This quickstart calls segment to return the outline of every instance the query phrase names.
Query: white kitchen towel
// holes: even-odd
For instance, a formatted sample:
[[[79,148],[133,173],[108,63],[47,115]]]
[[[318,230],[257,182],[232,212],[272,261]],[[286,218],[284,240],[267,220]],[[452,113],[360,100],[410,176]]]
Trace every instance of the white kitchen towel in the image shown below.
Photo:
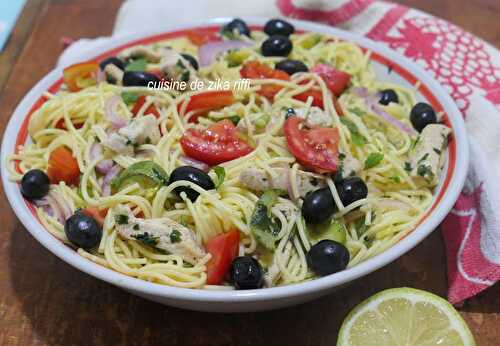
[[[455,206],[442,225],[447,254],[449,288],[448,299],[453,303],[459,303],[492,285],[500,279],[500,187],[498,182],[500,168],[500,52],[480,39],[447,22],[417,10],[383,1],[367,0],[256,0],[244,1],[222,0],[127,0],[121,8],[116,21],[113,35],[120,36],[133,32],[153,30],[160,31],[167,26],[214,17],[260,16],[273,17],[290,17],[320,22],[335,26],[363,35],[387,45],[400,52],[424,67],[434,78],[438,80],[454,99],[464,116],[471,143],[471,163],[465,189]],[[78,62],[80,54],[102,43],[106,38],[93,40],[79,40],[68,48],[60,58],[59,65],[67,65]]]

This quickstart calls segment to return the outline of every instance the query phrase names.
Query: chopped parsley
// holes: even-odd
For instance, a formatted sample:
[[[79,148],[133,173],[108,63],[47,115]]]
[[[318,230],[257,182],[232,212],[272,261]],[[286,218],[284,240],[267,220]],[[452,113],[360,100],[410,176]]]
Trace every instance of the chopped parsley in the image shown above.
[[[146,137],[145,140],[145,144],[151,144],[151,140],[150,137]]]
[[[434,174],[429,166],[423,165],[419,165],[417,169],[417,174],[420,176],[425,178],[429,180],[432,180],[434,176]]]
[[[382,153],[370,153],[366,160],[365,161],[364,165],[364,169],[367,169],[372,168],[376,166],[383,160],[384,156],[384,154]]]
[[[140,228],[139,224],[135,224],[133,227],[134,230],[139,230]]]
[[[433,148],[433,150],[436,154],[441,155],[441,150],[437,148]]]
[[[351,137],[353,144],[359,147],[363,147],[367,142],[364,136],[363,136],[357,132],[353,132]]]
[[[181,233],[177,230],[173,230],[170,234],[170,242],[173,243],[177,243],[181,241]]]
[[[157,237],[155,237],[151,235],[147,232],[146,232],[142,234],[132,235],[132,237],[139,241],[148,246],[154,247],[157,245],[158,241]]]
[[[182,72],[180,77],[180,81],[187,82],[189,81],[190,77],[190,71],[186,69]]]
[[[341,160],[345,159],[346,155],[343,153],[339,153],[338,158],[339,156],[340,161]]]
[[[186,68],[181,59],[178,59],[176,65],[178,67],[184,69]]]
[[[424,154],[419,160],[418,163],[420,163],[427,159],[429,155],[429,153]]]
[[[410,172],[412,169],[410,162],[405,162],[404,165],[404,170],[408,172]]]
[[[357,147],[362,147],[366,144],[366,140],[365,137],[360,134],[357,127],[352,121],[348,120],[341,116],[340,121],[347,127],[351,134],[351,139],[354,145],[359,146]]]
[[[339,166],[338,164],[337,170],[333,178],[334,182],[338,182],[337,183],[342,181],[344,177],[344,169],[343,164],[342,162]]]
[[[226,119],[228,119],[235,125],[237,125],[240,120],[240,117],[237,115],[233,115],[235,116],[231,116]]]
[[[119,214],[115,216],[115,220],[117,224],[121,225],[128,224],[128,219],[129,219],[128,215],[120,214]]]
[[[226,173],[224,167],[218,166],[216,166],[212,168],[217,176],[217,181],[216,188],[219,188],[222,184],[225,178]]]

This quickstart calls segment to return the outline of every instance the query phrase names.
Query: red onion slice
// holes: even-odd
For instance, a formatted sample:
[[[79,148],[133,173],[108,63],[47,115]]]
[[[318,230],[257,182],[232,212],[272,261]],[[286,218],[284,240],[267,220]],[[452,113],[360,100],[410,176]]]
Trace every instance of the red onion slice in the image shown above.
[[[107,174],[109,171],[113,166],[113,160],[109,159],[104,159],[106,160],[102,160],[96,165],[96,169],[99,173],[103,174]],[[102,149],[102,145],[98,143],[94,143],[91,148],[90,153],[90,158],[92,161],[101,156],[102,156],[103,151]]]
[[[110,187],[111,180],[119,174],[122,168],[118,165],[114,165],[106,174],[103,179],[102,186],[102,194],[103,196],[107,196],[111,195],[111,185]]]
[[[205,163],[192,158],[184,155],[180,155],[182,156],[179,156],[179,160],[187,165],[197,168],[203,171],[207,172],[210,170],[210,166]]]
[[[114,128],[118,129],[123,127],[127,125],[127,121],[125,119],[121,118],[117,112],[117,108],[119,104],[120,101],[121,103],[121,97],[116,95],[114,95],[107,100],[105,106],[105,114],[107,118],[112,124]]]
[[[415,134],[415,130],[414,130],[398,120],[383,110],[378,104],[378,100],[372,95],[369,92],[366,88],[354,88],[354,93],[358,96],[364,99],[366,103],[370,108],[373,112],[376,115],[403,131],[411,135]]]
[[[207,66],[213,63],[218,55],[229,50],[234,49],[238,49],[248,47],[252,45],[251,43],[243,41],[233,40],[227,40],[223,41],[215,41],[209,42],[203,45],[199,49],[200,66]]]

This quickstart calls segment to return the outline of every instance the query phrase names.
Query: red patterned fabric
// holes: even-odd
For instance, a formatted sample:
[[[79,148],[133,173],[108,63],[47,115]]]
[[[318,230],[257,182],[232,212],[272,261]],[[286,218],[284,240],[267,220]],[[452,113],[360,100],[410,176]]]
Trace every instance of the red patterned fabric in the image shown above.
[[[406,7],[381,1],[363,0],[346,1],[334,9],[324,10],[310,8],[315,4],[330,5],[335,1],[277,0],[277,5],[283,14],[296,18],[323,22],[366,35],[370,38],[381,42],[402,53],[424,67],[449,93],[456,102],[464,117],[475,115],[477,111],[492,112],[500,111],[500,53],[480,39],[445,21]],[[471,171],[468,178],[470,183],[476,186],[471,193],[461,195],[454,208],[442,224],[443,235],[446,245],[449,287],[448,298],[450,302],[457,304],[485,289],[500,279],[500,263],[495,260],[500,258],[500,244],[491,246],[492,240],[500,239],[500,216],[490,214],[499,212],[490,206],[496,204],[490,201],[482,188],[487,176],[474,167],[487,165],[488,158],[480,162],[472,155]],[[378,15],[376,22],[370,20]],[[489,246],[484,245],[489,237]]]

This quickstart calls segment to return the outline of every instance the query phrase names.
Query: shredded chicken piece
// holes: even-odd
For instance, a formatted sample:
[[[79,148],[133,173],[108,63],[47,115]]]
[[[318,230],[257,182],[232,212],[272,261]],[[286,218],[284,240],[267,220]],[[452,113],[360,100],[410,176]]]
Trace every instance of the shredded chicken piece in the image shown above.
[[[344,158],[342,161],[342,178],[346,178],[350,176],[360,175],[358,174],[362,171],[362,166],[360,162],[360,161],[355,158],[349,153],[342,153],[344,154]]]
[[[117,85],[122,85],[122,81],[124,73],[122,70],[113,64],[107,64],[105,68],[104,67],[104,72],[108,78],[114,80]]]
[[[146,219],[136,218],[128,208],[123,206],[117,206],[114,211],[117,218],[122,223],[116,222],[116,227],[120,236],[130,240],[136,240],[153,247],[165,251],[170,254],[178,255],[186,261],[193,264],[199,259],[205,256],[206,252],[202,246],[200,241],[193,231],[177,222],[169,218],[162,218]]]
[[[448,136],[451,132],[450,128],[441,124],[428,124],[422,131],[412,154],[412,158],[410,163],[412,168],[411,175],[418,184],[431,187],[437,185],[442,167],[443,161],[443,153],[447,143]]]
[[[240,183],[250,189],[256,191],[265,191],[271,189],[279,189],[287,191],[291,183],[290,173],[288,168],[275,168],[272,170],[276,173],[276,177],[274,178],[263,169],[248,168],[242,171],[239,178]],[[299,196],[303,197],[308,193],[326,186],[326,178],[313,173],[297,170],[297,184]]]
[[[300,108],[296,110],[296,115],[301,118],[305,119],[305,123],[309,128],[318,127],[331,127],[333,123],[333,120],[331,116],[320,108],[314,106],[309,108],[309,112],[306,113],[306,108]]]
[[[120,129],[116,132],[111,133],[108,137],[102,144],[106,147],[118,153],[123,154],[130,155],[134,153],[134,146],[151,143],[152,144],[157,144],[161,137],[158,126],[157,120],[154,115],[149,114],[132,120],[130,124]]]

